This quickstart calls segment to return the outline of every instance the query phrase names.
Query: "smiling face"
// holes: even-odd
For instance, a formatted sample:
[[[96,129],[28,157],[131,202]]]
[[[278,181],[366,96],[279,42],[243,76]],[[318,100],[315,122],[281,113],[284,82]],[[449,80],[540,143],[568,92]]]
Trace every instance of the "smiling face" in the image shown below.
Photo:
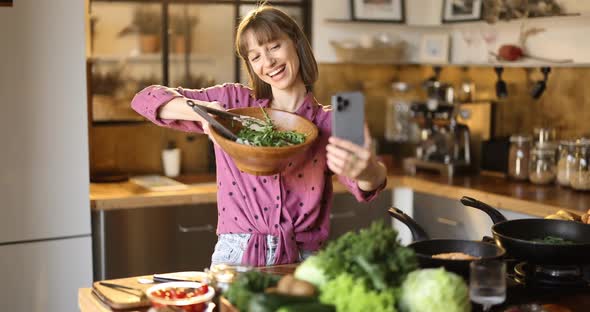
[[[300,61],[293,41],[284,34],[275,39],[272,39],[267,42],[260,42],[253,31],[249,31],[245,34],[248,49],[247,52],[247,60],[252,70],[260,79],[274,88],[282,90],[287,90],[299,83],[303,83],[299,71]]]
[[[247,68],[250,82],[256,98],[273,99],[272,89],[287,90],[298,87],[300,83],[304,85],[307,91],[311,90],[313,83],[317,80],[318,72],[317,64],[310,45],[301,29],[294,20],[281,10],[265,5],[251,11],[243,18],[238,27],[235,44],[237,51]]]

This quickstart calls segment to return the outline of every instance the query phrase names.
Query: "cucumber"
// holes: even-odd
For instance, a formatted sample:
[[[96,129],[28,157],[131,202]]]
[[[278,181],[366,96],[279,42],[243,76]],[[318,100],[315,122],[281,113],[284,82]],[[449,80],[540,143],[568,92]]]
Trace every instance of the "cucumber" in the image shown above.
[[[309,303],[298,303],[280,307],[276,312],[298,312],[302,311],[309,312],[336,312],[335,306],[320,303],[316,302],[311,302]]]
[[[274,312],[280,308],[284,306],[307,303],[317,303],[317,297],[311,297],[293,296],[281,294],[273,293],[261,293],[253,296],[250,300],[248,307],[248,312]]]

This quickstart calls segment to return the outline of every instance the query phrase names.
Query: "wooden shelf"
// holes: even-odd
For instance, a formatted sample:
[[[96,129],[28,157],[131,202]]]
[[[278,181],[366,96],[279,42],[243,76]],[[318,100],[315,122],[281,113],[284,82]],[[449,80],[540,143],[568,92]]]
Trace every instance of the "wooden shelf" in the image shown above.
[[[373,24],[386,24],[405,25],[404,23],[403,21],[396,22],[398,21],[392,21],[372,20],[367,20],[347,19],[334,18],[332,19],[326,19],[325,21],[329,23],[352,23]],[[412,26],[410,25],[406,25],[407,26]]]
[[[446,23],[441,22],[438,24],[407,24],[406,22],[384,21],[358,20],[347,18],[329,18],[324,20],[325,22],[330,23],[352,24],[356,23],[367,24],[393,24],[406,27],[421,28],[451,28],[472,27],[475,25],[484,25],[489,23],[482,20],[474,21],[469,21]],[[525,19],[516,19],[508,21],[501,20],[492,25],[522,24],[524,21],[532,23],[556,22],[584,20],[583,21],[590,19],[590,14],[572,13],[568,13],[566,14],[557,16],[541,17],[532,17]]]
[[[95,63],[118,63],[122,62],[137,63],[157,63],[162,61],[162,56],[159,52],[154,54],[125,55],[94,55],[89,58],[89,60]],[[190,63],[214,63],[214,59],[211,57],[204,56],[196,54],[190,54]],[[185,54],[170,54],[169,59],[170,62],[185,62]]]

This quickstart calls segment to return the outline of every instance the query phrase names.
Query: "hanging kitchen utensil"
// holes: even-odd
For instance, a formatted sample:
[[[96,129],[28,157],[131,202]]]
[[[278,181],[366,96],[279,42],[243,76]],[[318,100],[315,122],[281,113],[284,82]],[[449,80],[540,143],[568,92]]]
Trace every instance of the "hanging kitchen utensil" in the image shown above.
[[[422,227],[415,222],[412,218],[397,208],[391,207],[388,211],[392,217],[402,222],[410,229],[414,242],[407,246],[411,248],[415,251],[421,268],[436,267],[443,267],[448,270],[467,278],[469,274],[469,263],[475,260],[461,260],[433,258],[434,255],[450,253],[461,253],[473,256],[481,260],[498,259],[503,257],[505,253],[504,249],[492,243],[478,241],[451,239],[430,239]]]
[[[201,105],[196,104],[193,100],[187,100],[186,103],[198,114],[209,123],[209,125],[217,131],[226,138],[235,142],[239,138],[235,134],[223,125],[216,120],[203,109]]]
[[[502,74],[504,70],[503,67],[495,67],[494,69],[496,73],[497,77],[496,88],[496,94],[497,98],[506,98],[508,95],[507,85],[505,81],[502,78]]]
[[[548,76],[552,68],[548,67],[543,67],[542,66],[541,71],[543,75],[543,79],[536,82],[531,90],[531,96],[535,99],[536,99],[540,98],[543,93],[544,93],[548,79]]]
[[[572,221],[545,219],[525,219],[509,220],[497,210],[487,204],[472,198],[464,196],[460,199],[463,205],[481,210],[488,214],[494,223],[492,230],[496,243],[504,248],[509,256],[535,264],[564,265],[590,264],[590,225]],[[555,238],[566,241],[562,243],[549,242],[547,238]]]

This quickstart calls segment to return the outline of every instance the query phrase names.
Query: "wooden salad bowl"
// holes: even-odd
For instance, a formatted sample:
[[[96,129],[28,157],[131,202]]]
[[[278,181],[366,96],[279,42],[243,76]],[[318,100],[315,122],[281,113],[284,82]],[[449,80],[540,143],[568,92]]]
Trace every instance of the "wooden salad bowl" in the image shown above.
[[[266,147],[252,146],[235,142],[226,138],[220,134],[211,127],[211,134],[220,147],[232,158],[240,170],[250,174],[261,176],[273,175],[282,171],[292,158],[304,152],[314,143],[318,136],[318,130],[315,124],[307,119],[296,114],[276,109],[264,108],[264,110],[269,116],[278,130],[285,131],[294,131],[305,135],[305,140],[302,144],[280,147]],[[230,112],[241,115],[249,116],[264,120],[264,115],[260,107],[246,107],[227,110]],[[222,124],[236,135],[243,126],[239,122],[221,118],[215,117]]]

